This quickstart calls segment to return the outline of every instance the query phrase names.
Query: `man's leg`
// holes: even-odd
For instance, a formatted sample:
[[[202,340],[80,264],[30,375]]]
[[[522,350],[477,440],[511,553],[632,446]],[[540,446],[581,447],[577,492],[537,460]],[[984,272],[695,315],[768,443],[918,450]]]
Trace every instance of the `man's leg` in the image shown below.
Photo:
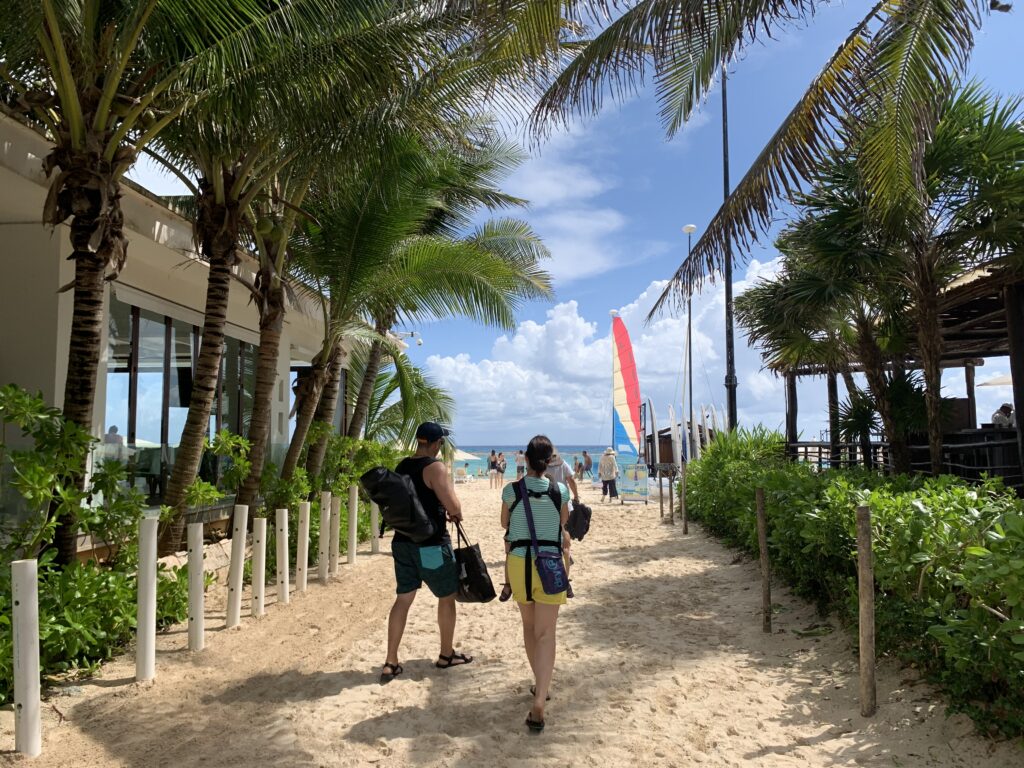
[[[447,657],[451,657],[453,653],[453,644],[457,613],[455,595],[439,598],[437,614],[440,633],[441,655]]]
[[[409,610],[418,592],[414,590],[406,593],[398,594],[389,614],[388,625],[388,644],[386,660],[387,664],[393,665],[398,663],[398,649],[403,636]]]

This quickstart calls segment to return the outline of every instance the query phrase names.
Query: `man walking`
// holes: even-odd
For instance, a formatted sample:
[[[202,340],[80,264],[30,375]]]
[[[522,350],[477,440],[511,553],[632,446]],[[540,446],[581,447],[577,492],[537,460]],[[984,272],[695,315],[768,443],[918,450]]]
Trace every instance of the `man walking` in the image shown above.
[[[586,450],[582,450],[583,460],[583,474],[592,479],[593,475],[592,474],[593,460]]]
[[[396,468],[396,472],[411,478],[424,510],[434,524],[435,534],[425,541],[417,543],[396,531],[392,543],[397,596],[389,614],[387,655],[380,678],[381,684],[388,683],[404,671],[398,657],[398,650],[405,628],[409,610],[420,587],[425,582],[438,601],[438,622],[440,634],[440,654],[435,666],[443,669],[470,663],[474,658],[454,651],[453,645],[456,616],[455,597],[458,585],[458,575],[446,522],[462,521],[461,506],[443,464],[437,457],[449,432],[438,424],[425,421],[416,431],[417,449],[413,456],[403,459]]]
[[[565,484],[572,493],[572,504],[579,504],[579,498],[578,490],[573,474],[569,467],[556,450],[549,459],[547,468],[544,474],[551,480],[556,482]]]

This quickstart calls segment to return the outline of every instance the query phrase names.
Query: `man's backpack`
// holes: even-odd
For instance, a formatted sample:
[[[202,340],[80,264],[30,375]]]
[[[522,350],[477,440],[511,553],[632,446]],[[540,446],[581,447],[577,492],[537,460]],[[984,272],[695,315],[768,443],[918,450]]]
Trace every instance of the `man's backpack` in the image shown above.
[[[573,503],[573,508],[570,513],[565,528],[569,534],[570,538],[581,541],[588,532],[590,527],[592,512],[591,508],[581,502]]]
[[[413,482],[411,478],[380,466],[371,469],[360,477],[360,484],[372,500],[379,507],[383,524],[404,535],[416,543],[422,543],[436,534],[435,526],[424,510]]]

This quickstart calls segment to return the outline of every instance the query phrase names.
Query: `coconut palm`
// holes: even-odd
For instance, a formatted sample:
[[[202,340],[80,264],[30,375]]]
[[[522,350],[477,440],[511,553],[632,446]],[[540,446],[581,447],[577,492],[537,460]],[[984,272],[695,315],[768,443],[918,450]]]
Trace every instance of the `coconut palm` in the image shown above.
[[[43,163],[51,182],[43,213],[44,223],[56,225],[70,218],[71,258],[75,263],[74,298],[64,403],[65,418],[91,431],[106,281],[116,278],[127,257],[127,242],[120,205],[120,181],[142,151],[185,110],[196,106],[204,96],[228,83],[277,48],[281,28],[300,30],[311,22],[296,9],[309,3],[284,4],[270,9],[255,0],[235,0],[231,3],[176,0],[123,1],[11,0],[0,7],[0,74],[5,102],[44,130],[54,147]],[[73,556],[75,525],[66,519],[57,532],[59,555],[66,562]]]

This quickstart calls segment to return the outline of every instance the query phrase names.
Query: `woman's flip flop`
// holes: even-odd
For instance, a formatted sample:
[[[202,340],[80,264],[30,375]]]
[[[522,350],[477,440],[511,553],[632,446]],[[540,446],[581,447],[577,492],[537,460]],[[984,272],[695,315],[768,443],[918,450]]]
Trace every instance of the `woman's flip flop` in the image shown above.
[[[544,720],[537,721],[533,720],[530,713],[528,713],[525,722],[529,730],[533,733],[540,733],[544,730],[545,724]]]
[[[392,681],[404,671],[402,665],[398,663],[393,664],[385,662],[383,666],[384,671],[381,672],[379,683],[383,685]],[[390,672],[386,671],[390,668]]]
[[[499,601],[504,602],[508,601],[512,595],[512,589],[510,584],[506,582],[507,583],[503,583],[503,588],[499,596]]]

